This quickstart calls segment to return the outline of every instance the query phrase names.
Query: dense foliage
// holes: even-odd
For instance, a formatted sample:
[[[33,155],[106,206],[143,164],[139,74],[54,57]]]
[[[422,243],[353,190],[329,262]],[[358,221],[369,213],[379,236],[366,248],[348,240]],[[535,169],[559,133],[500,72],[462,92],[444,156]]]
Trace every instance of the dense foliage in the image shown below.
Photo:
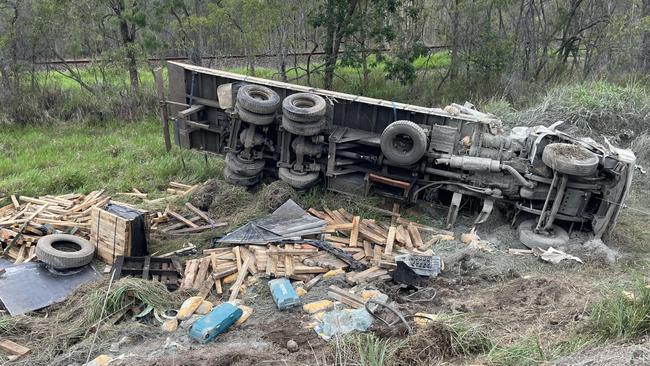
[[[272,71],[273,78],[328,88],[340,88],[362,94],[376,94],[377,87],[400,88],[408,101],[429,104],[461,98],[483,98],[496,93],[512,102],[551,83],[606,78],[616,82],[638,77],[645,78],[650,70],[650,0],[317,0],[86,0],[0,0],[0,103],[5,121],[39,120],[34,111],[49,110],[62,93],[51,88],[53,75],[63,75],[83,90],[85,98],[104,105],[100,109],[121,111],[108,117],[139,117],[130,109],[147,103],[146,93],[151,93],[143,78],[166,57],[185,57],[192,63],[219,67],[218,56],[241,55],[239,62],[248,74],[258,74],[262,66]],[[105,107],[126,99],[133,101],[122,108]],[[77,59],[91,60],[91,64],[78,64],[71,61]],[[26,102],[26,96],[37,96],[36,101]],[[400,95],[392,94],[389,99],[400,99]],[[55,114],[55,118],[66,119],[65,115]]]

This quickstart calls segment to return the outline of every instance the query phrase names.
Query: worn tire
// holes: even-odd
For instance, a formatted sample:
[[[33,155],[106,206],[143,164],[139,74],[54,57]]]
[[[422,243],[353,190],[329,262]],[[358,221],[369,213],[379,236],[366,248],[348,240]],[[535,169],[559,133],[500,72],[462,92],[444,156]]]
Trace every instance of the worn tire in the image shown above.
[[[297,93],[286,97],[283,101],[283,115],[287,118],[295,122],[313,122],[320,121],[326,112],[326,103],[324,99],[318,95],[311,93]]]
[[[296,189],[304,189],[309,187],[313,185],[320,179],[319,172],[310,172],[302,174],[297,173],[287,168],[279,168],[278,174],[280,179]]]
[[[261,178],[261,174],[256,175],[251,177],[247,176],[240,175],[233,172],[227,167],[223,171],[224,180],[229,183],[234,185],[247,186],[251,186],[259,183]]]
[[[407,166],[415,163],[422,158],[427,148],[427,137],[425,131],[419,126],[413,122],[405,120],[400,120],[392,123],[382,132],[380,140],[381,151],[388,160],[396,164]]]
[[[542,154],[542,159],[545,164],[552,169],[560,173],[575,176],[589,176],[594,174],[597,170],[599,159],[595,154],[583,147],[576,145],[565,143],[552,143],[545,147]]]
[[[232,152],[228,152],[225,159],[228,167],[230,171],[238,175],[249,177],[253,177],[261,173],[264,168],[265,164],[265,160],[247,160],[243,159],[236,153]]]
[[[51,234],[43,237],[39,239],[36,248],[36,255],[39,260],[55,269],[65,269],[81,267],[90,263],[93,259],[95,251],[95,247],[87,240],[77,236],[65,234]]]
[[[556,225],[552,225],[550,235],[545,235],[537,233],[534,230],[537,224],[536,218],[531,220],[527,220],[521,223],[518,228],[519,238],[523,245],[531,249],[539,248],[546,250],[550,247],[558,248],[566,246],[569,240],[569,235],[564,229]]]
[[[269,125],[274,122],[275,116],[274,114],[260,114],[249,111],[238,106],[237,111],[239,117],[242,121],[256,125],[263,126]]]
[[[288,119],[286,115],[283,115],[282,120],[282,125],[284,129],[293,134],[301,136],[313,136],[317,135],[327,126],[327,122],[324,118],[318,121],[312,122],[296,122]]]
[[[269,88],[264,86],[252,84],[248,84],[239,88],[237,95],[237,102],[240,107],[250,112],[264,115],[273,114],[277,111],[281,101],[280,97],[276,92]]]

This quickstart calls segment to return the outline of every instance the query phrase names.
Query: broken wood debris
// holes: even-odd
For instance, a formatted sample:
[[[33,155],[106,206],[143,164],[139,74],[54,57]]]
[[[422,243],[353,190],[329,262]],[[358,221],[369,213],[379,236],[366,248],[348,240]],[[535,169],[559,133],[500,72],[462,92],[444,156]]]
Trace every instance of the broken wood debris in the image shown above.
[[[12,196],[10,204],[0,208],[0,248],[18,264],[34,259],[36,243],[42,236],[55,233],[67,233],[90,239],[91,213],[95,208],[102,208],[112,199],[105,194],[104,190],[98,190],[85,195],[72,193],[58,196],[48,195],[38,197],[20,196]]]

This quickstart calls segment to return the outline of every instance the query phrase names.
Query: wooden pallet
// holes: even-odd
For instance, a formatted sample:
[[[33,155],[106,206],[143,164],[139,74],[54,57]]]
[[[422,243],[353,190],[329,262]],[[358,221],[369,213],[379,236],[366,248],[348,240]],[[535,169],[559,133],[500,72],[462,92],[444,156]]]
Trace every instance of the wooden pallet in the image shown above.
[[[115,261],[113,268],[115,275],[115,280],[125,277],[134,277],[161,282],[171,291],[178,289],[180,286],[183,268],[178,257],[152,257],[148,256],[142,257],[118,256]]]

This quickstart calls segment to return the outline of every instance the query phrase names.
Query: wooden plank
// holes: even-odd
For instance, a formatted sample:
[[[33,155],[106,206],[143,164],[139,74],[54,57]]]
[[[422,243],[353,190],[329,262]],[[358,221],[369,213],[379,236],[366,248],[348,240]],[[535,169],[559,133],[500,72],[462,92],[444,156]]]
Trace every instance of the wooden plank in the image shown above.
[[[201,287],[207,276],[208,272],[211,262],[211,257],[203,257],[205,258],[198,259],[199,263],[199,267],[195,278],[193,283],[192,288],[197,290]]]
[[[354,216],[352,220],[352,229],[350,235],[349,245],[352,247],[357,247],[358,245],[359,228],[360,222],[360,216]]]
[[[294,275],[294,267],[293,256],[291,255],[285,255],[285,276],[290,276]]]
[[[234,301],[238,295],[244,280],[248,274],[248,268],[254,256],[248,256],[245,260],[241,268],[238,272],[239,272],[237,279],[231,288],[231,293],[229,297],[229,301]]]
[[[238,246],[236,246],[232,248],[232,250],[235,255],[235,257],[237,268],[237,269],[240,273],[242,269],[242,259],[240,249]]]
[[[387,238],[386,245],[384,252],[386,254],[391,254],[393,249],[395,239],[396,235],[396,227],[392,225],[389,229]]]
[[[373,256],[373,252],[372,247],[369,241],[365,240],[363,241],[363,245],[365,257],[371,257]]]
[[[351,231],[353,228],[353,223],[339,223],[337,224],[327,225],[324,230],[323,232],[330,232],[330,233],[338,231]]]
[[[306,211],[309,213],[313,216],[326,221],[331,221],[331,219],[328,215],[313,208],[310,208]]]
[[[172,182],[174,181],[170,182],[169,181],[169,186],[173,188],[177,188],[181,189],[185,191],[190,189],[194,186],[176,182]]]
[[[187,219],[181,215],[168,208],[166,210],[167,213],[183,223],[188,226],[193,228],[197,228],[199,226],[196,224],[191,220]]]
[[[177,230],[167,230],[166,232],[170,234],[188,234],[202,232],[204,231],[216,229],[224,227],[228,225],[228,223],[214,223],[216,224],[204,225],[195,227],[179,229]]]
[[[320,267],[315,266],[311,266],[297,265],[299,266],[294,266],[294,273],[297,274],[316,274],[325,273],[329,271],[328,269]]]
[[[376,265],[378,265],[381,260],[382,256],[383,248],[380,246],[375,244],[373,249],[374,249],[373,263]]]
[[[26,355],[31,351],[30,348],[25,347],[10,340],[6,339],[0,339],[0,349],[16,357],[10,359],[13,360],[22,357]]]
[[[214,220],[211,219],[208,215],[208,214],[201,210],[196,207],[189,202],[185,204],[188,209],[193,212],[198,216],[204,219],[207,223],[211,224],[215,224]]]
[[[19,210],[20,208],[20,202],[19,204],[18,200],[15,195],[11,195],[11,200],[13,205],[16,210]]]
[[[186,262],[184,277],[181,286],[182,289],[188,289],[193,287],[194,281],[196,277],[196,273],[198,269],[199,263],[199,259],[191,260]]]
[[[417,227],[413,225],[408,225],[407,230],[409,233],[411,237],[412,244],[417,248],[421,248],[423,246],[423,242]]]

